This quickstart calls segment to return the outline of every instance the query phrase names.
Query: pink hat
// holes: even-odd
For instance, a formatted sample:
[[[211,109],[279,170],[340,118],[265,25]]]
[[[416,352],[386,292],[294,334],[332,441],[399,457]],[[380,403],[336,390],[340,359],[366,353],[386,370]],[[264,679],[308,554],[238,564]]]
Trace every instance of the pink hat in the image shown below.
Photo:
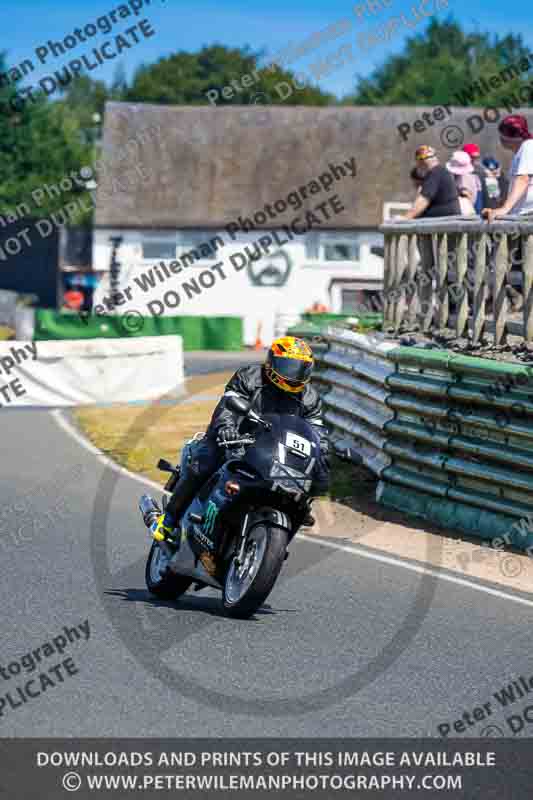
[[[452,156],[451,159],[447,162],[446,167],[451,173],[458,175],[464,175],[473,173],[474,169],[472,164],[470,155],[463,151],[455,151]]]

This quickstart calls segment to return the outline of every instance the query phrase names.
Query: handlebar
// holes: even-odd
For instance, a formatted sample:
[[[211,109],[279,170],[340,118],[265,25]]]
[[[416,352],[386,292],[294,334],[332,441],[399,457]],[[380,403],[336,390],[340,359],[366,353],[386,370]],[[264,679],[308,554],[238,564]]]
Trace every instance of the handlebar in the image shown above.
[[[226,441],[221,441],[217,440],[217,444],[224,447],[240,445],[253,444],[255,443],[255,439],[250,437],[245,437],[243,438]]]

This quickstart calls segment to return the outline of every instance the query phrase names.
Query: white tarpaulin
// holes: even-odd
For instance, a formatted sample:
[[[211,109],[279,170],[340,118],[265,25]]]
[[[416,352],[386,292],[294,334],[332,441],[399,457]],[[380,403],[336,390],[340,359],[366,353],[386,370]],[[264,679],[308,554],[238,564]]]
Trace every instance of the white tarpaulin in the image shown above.
[[[88,404],[152,400],[180,387],[184,382],[182,337],[173,335],[122,339],[60,340],[36,342],[10,341],[0,342],[0,407],[6,408],[18,406],[55,407],[84,405]]]

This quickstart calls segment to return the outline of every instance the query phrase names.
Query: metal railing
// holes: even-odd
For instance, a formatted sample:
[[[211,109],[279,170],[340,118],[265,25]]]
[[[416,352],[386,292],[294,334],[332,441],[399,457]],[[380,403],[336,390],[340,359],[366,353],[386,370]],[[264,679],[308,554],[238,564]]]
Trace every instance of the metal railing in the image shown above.
[[[533,341],[533,218],[511,217],[489,224],[476,217],[437,218],[422,220],[386,222],[379,228],[385,238],[384,271],[384,330],[397,332],[420,329],[424,332],[453,329],[457,338],[466,337],[477,344],[486,333],[493,333],[496,345],[505,343],[507,334],[520,335],[527,341]],[[518,308],[512,308],[511,300],[518,300]]]

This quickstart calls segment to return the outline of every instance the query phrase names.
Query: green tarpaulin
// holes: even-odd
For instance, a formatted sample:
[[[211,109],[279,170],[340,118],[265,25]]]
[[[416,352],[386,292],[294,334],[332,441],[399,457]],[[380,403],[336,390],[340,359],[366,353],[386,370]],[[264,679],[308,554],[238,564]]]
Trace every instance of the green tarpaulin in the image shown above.
[[[241,317],[203,317],[199,316],[153,317],[143,317],[135,313],[126,313],[122,315],[88,315],[73,313],[64,313],[41,309],[36,311],[34,340],[40,340],[110,338],[121,338],[133,336],[156,336],[177,334],[183,337],[184,350],[241,350],[243,342],[243,322]]]

